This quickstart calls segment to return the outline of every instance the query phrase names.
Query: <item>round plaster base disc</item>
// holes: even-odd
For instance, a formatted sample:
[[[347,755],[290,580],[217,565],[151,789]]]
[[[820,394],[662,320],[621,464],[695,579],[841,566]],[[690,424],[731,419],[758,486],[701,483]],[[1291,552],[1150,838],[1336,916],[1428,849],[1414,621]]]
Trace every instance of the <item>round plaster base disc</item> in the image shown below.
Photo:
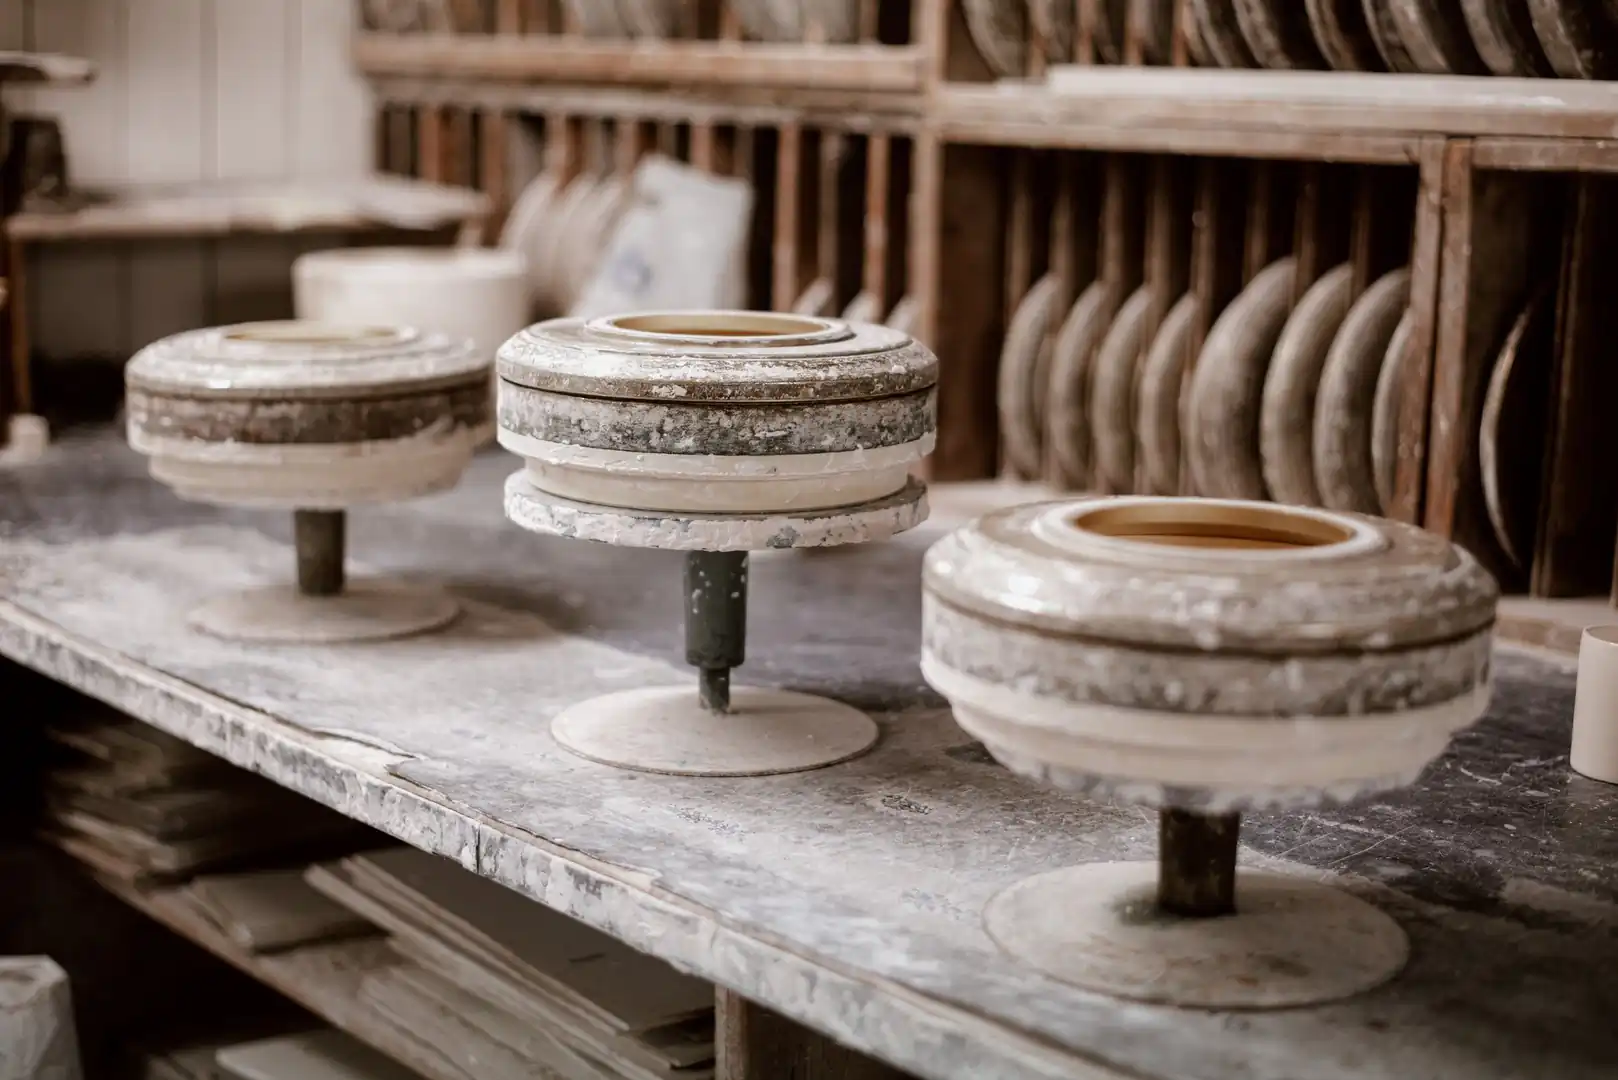
[[[461,610],[455,599],[440,589],[388,581],[358,581],[349,583],[340,594],[324,597],[305,596],[290,586],[270,586],[219,596],[204,603],[190,613],[189,622],[196,628],[217,637],[240,641],[291,644],[325,644],[395,639],[438,629],[453,620]]]
[[[872,501],[842,507],[729,514],[670,512],[617,507],[578,502],[547,493],[534,485],[531,472],[526,467],[509,476],[505,486],[506,517],[524,529],[541,534],[608,543],[617,546],[675,550],[740,551],[837,546],[886,540],[919,524],[928,517],[925,484],[911,477],[899,491]]]
[[[1182,1007],[1216,1009],[1272,1009],[1323,1003],[1353,996],[1389,981],[1404,967],[1410,950],[1407,935],[1393,918],[1347,892],[1302,878],[1254,871],[1238,872],[1236,915],[1196,920],[1156,912],[1157,862],[1113,862],[1066,868],[1021,881],[992,898],[984,913],[988,934],[1010,955],[1057,979],[1120,998]]]
[[[790,691],[744,687],[732,688],[731,712],[719,714],[702,707],[694,684],[686,686],[637,689],[606,695],[570,707],[555,718],[550,729],[557,742],[575,754],[599,763],[645,772],[702,776],[756,776],[811,770],[851,759],[870,749],[878,739],[878,727],[865,713],[834,700]]]

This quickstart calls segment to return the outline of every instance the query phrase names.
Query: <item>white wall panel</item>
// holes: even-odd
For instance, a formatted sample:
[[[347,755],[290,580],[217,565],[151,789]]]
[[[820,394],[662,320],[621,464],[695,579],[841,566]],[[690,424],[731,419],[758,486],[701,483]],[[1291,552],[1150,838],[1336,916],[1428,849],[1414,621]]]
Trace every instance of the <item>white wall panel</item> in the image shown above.
[[[88,88],[41,91],[6,90],[12,109],[56,115],[63,124],[73,178],[84,185],[355,177],[370,171],[373,142],[371,97],[349,60],[349,38],[355,22],[354,0],[0,0],[0,46],[66,52],[91,57],[101,68],[97,83]],[[298,246],[287,241],[244,238],[239,240],[110,246],[50,246],[34,253],[31,298],[36,356],[99,355],[121,358],[154,338],[183,328],[285,313],[290,302],[289,268]]]

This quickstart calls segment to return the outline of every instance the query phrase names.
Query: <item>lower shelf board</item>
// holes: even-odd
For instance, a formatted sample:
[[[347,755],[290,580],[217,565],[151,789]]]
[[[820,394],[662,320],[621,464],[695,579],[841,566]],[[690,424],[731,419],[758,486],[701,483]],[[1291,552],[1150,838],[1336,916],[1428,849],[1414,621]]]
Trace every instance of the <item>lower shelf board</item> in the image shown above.
[[[275,954],[253,954],[230,941],[196,911],[182,889],[139,889],[101,875],[91,875],[101,886],[161,924],[280,993],[341,1030],[432,1080],[484,1080],[484,1075],[469,1073],[435,1048],[394,1025],[365,1002],[360,986],[368,974],[400,963],[400,959],[381,935],[309,946]],[[467,1028],[466,1058],[510,1056],[503,1048],[484,1037],[485,1046],[470,1045],[479,1035]]]
[[[1497,619],[1497,636],[1502,642],[1545,650],[1576,659],[1583,630],[1590,626],[1618,624],[1618,610],[1605,598],[1549,599],[1520,596],[1508,596],[1501,599]]]

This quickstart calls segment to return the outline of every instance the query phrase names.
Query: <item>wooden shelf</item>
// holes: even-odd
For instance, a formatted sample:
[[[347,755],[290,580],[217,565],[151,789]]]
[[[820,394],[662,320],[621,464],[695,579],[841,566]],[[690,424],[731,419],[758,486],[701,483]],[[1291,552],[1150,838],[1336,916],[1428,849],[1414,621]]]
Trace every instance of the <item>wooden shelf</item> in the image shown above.
[[[654,85],[676,84],[685,87],[765,87],[897,93],[921,91],[923,76],[923,53],[915,46],[783,44],[701,40],[615,41],[541,35],[452,35],[358,33],[352,55],[359,71],[367,76]]]
[[[418,181],[376,176],[362,182],[285,184],[214,184],[122,188],[88,192],[93,201],[81,209],[62,212],[21,212],[5,220],[5,232],[11,240],[29,243],[207,237],[251,233],[275,235],[315,231],[345,231],[383,228],[432,230],[478,223],[490,213],[490,200],[479,192]]]
[[[92,873],[99,885],[157,922],[280,993],[337,1028],[416,1071],[429,1080],[470,1080],[466,1074],[433,1048],[400,1029],[365,1003],[359,990],[366,974],[400,962],[381,935],[305,947],[274,954],[255,954],[236,945],[196,913],[181,889],[142,890]]]
[[[849,90],[703,87],[660,88],[489,81],[466,78],[429,79],[406,77],[379,77],[371,80],[374,96],[384,106],[461,108],[537,115],[560,114],[582,119],[632,120],[689,124],[729,124],[774,128],[789,123],[860,132],[879,131],[913,133],[921,128],[922,99],[914,95]]]
[[[467,583],[466,615],[445,633],[345,650],[247,649],[190,632],[184,616],[202,598],[285,573],[287,521],[218,514],[153,497],[140,462],[111,431],[62,443],[0,496],[0,513],[21,523],[0,545],[0,653],[422,849],[434,852],[926,1080],[1215,1080],[1306,1075],[1326,1080],[1417,1074],[1437,1080],[1498,1080],[1530,1074],[1589,1080],[1608,1077],[1618,1035],[1604,1022],[1602,987],[1618,956],[1598,913],[1618,895],[1609,821],[1618,794],[1578,789],[1565,776],[1567,680],[1524,658],[1501,656],[1496,711],[1424,781],[1393,799],[1342,810],[1254,815],[1243,830],[1253,860],[1343,882],[1397,916],[1412,934],[1413,964],[1389,987],[1332,1006],[1239,1016],[1148,1008],[1079,991],[1008,959],[984,935],[979,914],[990,895],[1029,874],[1074,862],[1140,857],[1156,839],[1155,816],[1050,791],[997,768],[917,685],[912,595],[922,550],[956,519],[947,488],[935,493],[935,521],[907,536],[834,557],[860,589],[828,593],[824,556],[785,551],[757,558],[751,578],[761,602],[747,670],[751,678],[834,693],[876,709],[884,737],[870,755],[827,771],[738,781],[652,776],[591,765],[560,751],[545,730],[556,710],[612,688],[688,680],[678,633],[678,569],[648,553],[525,536],[514,544],[498,493],[512,461],[502,453],[481,456],[456,491],[355,518],[355,555],[407,576]],[[999,490],[969,492],[974,512]]]
[[[1054,69],[1046,83],[947,84],[939,90],[937,123],[946,139],[986,143],[1174,153],[1210,153],[1336,161],[1387,162],[1410,159],[1412,142],[1424,136],[1559,139],[1605,139],[1618,137],[1618,93],[1608,84],[1569,80],[1076,66]]]

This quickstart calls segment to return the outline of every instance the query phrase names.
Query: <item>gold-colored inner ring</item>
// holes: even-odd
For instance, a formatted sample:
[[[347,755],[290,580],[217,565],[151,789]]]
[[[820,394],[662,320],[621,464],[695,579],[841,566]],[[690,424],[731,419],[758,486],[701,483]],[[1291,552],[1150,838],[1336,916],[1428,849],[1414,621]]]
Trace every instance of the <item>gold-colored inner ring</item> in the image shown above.
[[[1082,511],[1068,520],[1074,528],[1102,536],[1148,544],[1173,547],[1233,550],[1291,550],[1322,547],[1346,542],[1355,535],[1346,525],[1269,506],[1233,506],[1207,503],[1177,502],[1135,504]]]
[[[711,314],[695,313],[674,313],[619,316],[608,320],[606,324],[618,329],[640,333],[687,337],[721,337],[754,338],[794,336],[823,333],[828,326],[819,320],[770,313],[728,312]]]
[[[244,327],[227,332],[224,336],[230,340],[250,342],[303,345],[341,345],[392,340],[398,336],[398,330],[382,327],[340,327],[291,323],[279,325],[271,324]]]

